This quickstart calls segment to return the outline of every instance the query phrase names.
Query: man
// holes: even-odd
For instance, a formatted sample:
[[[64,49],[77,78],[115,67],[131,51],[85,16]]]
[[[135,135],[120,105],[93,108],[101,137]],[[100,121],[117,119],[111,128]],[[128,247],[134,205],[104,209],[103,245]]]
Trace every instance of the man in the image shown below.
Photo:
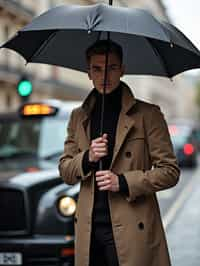
[[[173,151],[166,123],[160,110],[157,106],[135,99],[129,87],[120,80],[124,72],[122,49],[119,45],[111,41],[100,40],[87,49],[88,74],[94,85],[94,88],[80,108],[75,109],[72,113],[68,129],[68,135],[65,142],[64,153],[61,157],[59,165],[60,174],[67,184],[74,184],[81,181],[81,185],[75,218],[75,266],[81,266],[170,266],[170,260],[155,192],[174,186],[178,182],[179,170]],[[104,130],[103,135],[99,136],[100,128],[100,117],[102,96],[104,84],[106,57],[109,48],[107,70],[104,124]],[[103,170],[99,170],[99,161],[102,161]]]

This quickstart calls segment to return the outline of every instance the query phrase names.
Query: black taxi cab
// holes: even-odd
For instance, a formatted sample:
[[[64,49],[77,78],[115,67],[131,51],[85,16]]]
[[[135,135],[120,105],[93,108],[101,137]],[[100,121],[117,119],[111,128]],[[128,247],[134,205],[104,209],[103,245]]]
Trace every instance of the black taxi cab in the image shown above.
[[[30,265],[45,266],[57,265],[70,266],[74,264],[74,216],[76,208],[76,203],[80,187],[79,184],[73,186],[65,185],[59,175],[57,167],[59,157],[63,150],[64,139],[66,135],[66,129],[70,114],[73,108],[82,104],[79,102],[64,102],[57,100],[44,100],[46,101],[24,103],[16,112],[5,114],[0,114],[0,265]]]

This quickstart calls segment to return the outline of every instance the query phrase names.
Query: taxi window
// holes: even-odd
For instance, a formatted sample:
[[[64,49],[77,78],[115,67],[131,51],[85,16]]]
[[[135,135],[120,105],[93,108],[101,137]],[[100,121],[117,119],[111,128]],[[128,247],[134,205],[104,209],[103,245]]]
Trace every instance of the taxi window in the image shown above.
[[[64,145],[64,140],[66,133],[67,119],[65,118],[62,119],[54,117],[47,117],[42,119],[26,119],[15,121],[8,121],[0,122],[0,158],[7,158],[15,156],[32,156],[41,157],[50,156],[56,153],[62,153]]]
[[[0,124],[0,156],[4,157],[24,154],[25,155],[34,155],[37,153],[38,139],[37,123],[33,123],[30,121],[8,121]]]
[[[49,117],[49,118],[44,119],[40,129],[39,149],[39,156],[41,157],[45,157],[50,156],[57,153],[61,153],[63,149],[64,145],[64,141],[66,133],[66,119],[64,120],[65,119],[60,120]]]

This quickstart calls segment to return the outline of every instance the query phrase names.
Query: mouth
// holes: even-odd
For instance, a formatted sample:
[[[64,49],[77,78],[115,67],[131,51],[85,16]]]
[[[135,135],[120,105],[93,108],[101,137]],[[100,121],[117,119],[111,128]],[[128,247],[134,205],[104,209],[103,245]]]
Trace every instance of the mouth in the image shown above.
[[[107,84],[102,83],[101,85],[102,87],[107,86],[105,87],[110,86],[111,86],[111,83],[105,83]]]

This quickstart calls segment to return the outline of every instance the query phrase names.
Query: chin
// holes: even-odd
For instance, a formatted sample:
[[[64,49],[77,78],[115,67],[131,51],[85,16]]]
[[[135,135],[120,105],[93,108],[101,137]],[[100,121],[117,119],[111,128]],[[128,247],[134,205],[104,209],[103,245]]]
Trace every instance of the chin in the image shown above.
[[[111,92],[115,89],[113,87],[109,86],[108,86],[105,88],[106,94]],[[103,93],[103,88],[102,87],[98,89],[97,90],[101,93]]]

